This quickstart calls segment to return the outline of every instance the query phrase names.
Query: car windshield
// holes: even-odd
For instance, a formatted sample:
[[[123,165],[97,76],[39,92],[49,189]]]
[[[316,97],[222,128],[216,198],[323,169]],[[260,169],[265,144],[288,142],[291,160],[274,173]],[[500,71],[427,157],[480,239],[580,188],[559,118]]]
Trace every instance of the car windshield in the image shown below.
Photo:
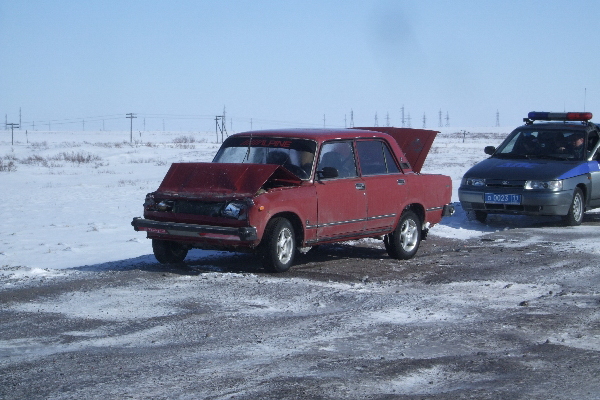
[[[514,131],[499,147],[494,154],[494,157],[503,158],[535,158],[565,160],[582,160],[585,153],[585,135],[583,131],[565,130],[522,129]]]
[[[281,165],[297,176],[302,179],[309,179],[312,170],[316,146],[315,141],[304,139],[299,139],[264,137],[237,136],[229,138],[225,141],[212,162],[221,163],[245,163],[268,164],[276,164]]]

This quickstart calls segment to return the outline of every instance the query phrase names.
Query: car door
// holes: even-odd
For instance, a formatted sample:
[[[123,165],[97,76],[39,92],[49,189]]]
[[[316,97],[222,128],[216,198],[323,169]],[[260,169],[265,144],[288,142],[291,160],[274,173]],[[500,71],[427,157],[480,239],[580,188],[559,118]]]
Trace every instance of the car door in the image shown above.
[[[322,145],[316,172],[322,177],[316,179],[315,185],[317,196],[317,236],[319,240],[343,238],[352,236],[357,233],[364,231],[366,222],[367,204],[364,181],[358,176],[352,141],[345,141],[339,140],[327,142]],[[330,170],[335,169],[337,176],[327,175],[321,173],[326,166]]]
[[[592,160],[588,162],[588,166],[590,173],[591,180],[590,201],[589,203],[591,207],[596,207],[600,205],[600,160],[599,137],[598,132],[595,130],[589,133],[588,140],[588,150],[593,152]]]
[[[358,140],[356,144],[361,175],[365,183],[367,198],[367,220],[366,229],[374,233],[390,231],[394,226],[408,193],[403,175],[400,171],[392,154],[385,142],[378,140]]]

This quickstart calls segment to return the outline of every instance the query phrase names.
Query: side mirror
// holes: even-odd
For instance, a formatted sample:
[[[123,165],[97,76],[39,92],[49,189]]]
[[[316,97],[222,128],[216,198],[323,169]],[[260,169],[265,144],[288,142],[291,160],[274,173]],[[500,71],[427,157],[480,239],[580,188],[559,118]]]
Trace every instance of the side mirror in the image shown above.
[[[493,155],[495,153],[496,149],[494,146],[487,146],[484,148],[484,152],[489,155]]]
[[[318,179],[328,179],[337,178],[339,174],[337,169],[333,167],[323,167],[323,169],[317,171],[317,175]]]

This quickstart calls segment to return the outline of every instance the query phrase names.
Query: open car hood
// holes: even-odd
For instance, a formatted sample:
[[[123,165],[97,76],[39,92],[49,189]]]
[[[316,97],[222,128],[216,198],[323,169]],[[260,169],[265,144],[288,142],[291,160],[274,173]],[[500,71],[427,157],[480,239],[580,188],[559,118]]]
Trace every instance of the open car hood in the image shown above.
[[[220,163],[173,163],[159,187],[157,192],[174,196],[212,198],[218,199],[227,198],[241,198],[254,196],[268,181],[270,187],[283,186],[299,186],[303,181],[281,166],[272,164],[242,164]]]
[[[409,162],[413,171],[419,173],[422,167],[438,131],[419,129],[386,127],[362,127],[357,129],[368,130],[385,133],[393,137],[401,148]]]

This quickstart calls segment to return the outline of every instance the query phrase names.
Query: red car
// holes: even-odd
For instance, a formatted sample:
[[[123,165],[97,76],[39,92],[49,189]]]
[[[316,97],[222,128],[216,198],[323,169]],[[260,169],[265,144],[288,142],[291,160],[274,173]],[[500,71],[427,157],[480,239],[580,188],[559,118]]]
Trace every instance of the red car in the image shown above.
[[[292,265],[297,250],[321,244],[369,237],[382,239],[390,257],[406,260],[414,256],[428,229],[454,210],[451,204],[451,179],[444,175],[420,174],[420,170],[437,132],[428,130],[374,127],[351,129],[297,129],[254,131],[235,134],[226,139],[211,163],[173,163],[157,191],[147,194],[144,206],[144,218],[134,218],[132,224],[136,231],[145,231],[152,242],[154,254],[160,263],[181,263],[191,248],[230,250],[254,250],[261,256],[264,267],[271,272],[284,272]]]

